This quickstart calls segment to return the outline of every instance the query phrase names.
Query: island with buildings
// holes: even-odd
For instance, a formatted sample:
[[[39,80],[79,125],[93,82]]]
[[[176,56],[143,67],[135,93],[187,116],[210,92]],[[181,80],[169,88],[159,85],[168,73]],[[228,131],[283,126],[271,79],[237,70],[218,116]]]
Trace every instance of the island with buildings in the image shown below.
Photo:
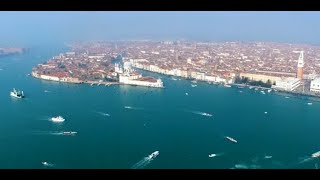
[[[320,53],[320,47],[311,45],[264,42],[253,42],[249,43],[237,42],[225,42],[221,43],[207,42],[177,41],[166,41],[138,40],[136,41],[118,41],[83,43],[75,43],[70,45],[71,51],[59,55],[54,57],[44,64],[40,64],[33,69],[32,75],[38,78],[57,81],[75,83],[104,83],[123,84],[154,87],[163,87],[163,83],[161,79],[156,79],[152,77],[143,77],[141,73],[138,73],[135,69],[146,71],[198,81],[203,81],[212,84],[225,84],[227,88],[231,85],[252,86],[264,88],[270,88],[279,91],[290,92],[317,96],[320,92]],[[120,61],[115,57],[121,57]]]
[[[135,71],[130,62],[121,60],[117,63],[113,63],[117,56],[117,53],[111,52],[112,48],[103,46],[85,48],[81,46],[73,49],[74,51],[59,54],[43,64],[38,64],[32,71],[32,76],[39,79],[62,82],[79,84],[82,83],[90,83],[91,85],[98,84],[96,85],[106,84],[104,85],[120,84],[138,86],[143,86],[159,88],[164,88],[162,80],[147,76],[142,76],[142,74]]]

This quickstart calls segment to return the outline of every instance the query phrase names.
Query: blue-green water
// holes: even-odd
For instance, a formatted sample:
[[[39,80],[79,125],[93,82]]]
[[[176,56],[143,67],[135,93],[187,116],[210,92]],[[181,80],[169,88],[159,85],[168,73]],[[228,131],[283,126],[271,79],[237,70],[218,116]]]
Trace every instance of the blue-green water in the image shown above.
[[[75,85],[51,82],[39,80],[25,75],[31,72],[32,67],[65,50],[64,48],[50,47],[32,48],[29,54],[0,58],[0,97],[0,168],[46,168],[40,163],[46,161],[52,163],[54,168],[130,168],[135,164],[154,151],[159,150],[161,154],[143,168],[231,168],[238,164],[242,164],[249,168],[314,168],[319,160],[313,159],[304,163],[298,163],[320,149],[320,120],[319,116],[320,108],[320,102],[315,102],[310,106],[306,104],[312,100],[293,98],[286,98],[282,96],[271,94],[264,95],[253,90],[243,89],[241,94],[237,88],[227,88],[200,83],[193,89],[189,82],[185,80],[172,81],[169,77],[162,76],[166,89],[157,89],[141,87],[121,86],[106,86]],[[23,89],[27,97],[23,100],[10,98],[9,93],[12,88]],[[47,119],[60,114],[67,119],[63,124],[53,124]],[[53,132],[78,131],[76,136],[53,135]],[[239,143],[232,143],[223,137],[228,136],[235,138]],[[211,113],[212,117],[198,115],[195,111]],[[207,156],[212,153],[224,153],[220,156],[212,158]],[[270,159],[264,159],[265,154],[273,157]],[[124,106],[130,106],[134,109],[125,109]],[[100,113],[107,113],[111,116],[104,116]],[[154,73],[153,76],[161,77]]]

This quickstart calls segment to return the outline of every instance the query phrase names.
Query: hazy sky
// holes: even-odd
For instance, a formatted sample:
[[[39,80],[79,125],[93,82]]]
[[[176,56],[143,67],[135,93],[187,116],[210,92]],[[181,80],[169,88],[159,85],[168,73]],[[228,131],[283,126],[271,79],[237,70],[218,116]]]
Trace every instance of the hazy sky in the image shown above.
[[[270,41],[311,43],[320,44],[320,12],[163,12],[119,12],[65,12],[0,12],[0,44],[28,44],[55,43],[65,42],[75,40],[103,40],[134,39],[162,39],[183,38],[197,40],[230,41]]]

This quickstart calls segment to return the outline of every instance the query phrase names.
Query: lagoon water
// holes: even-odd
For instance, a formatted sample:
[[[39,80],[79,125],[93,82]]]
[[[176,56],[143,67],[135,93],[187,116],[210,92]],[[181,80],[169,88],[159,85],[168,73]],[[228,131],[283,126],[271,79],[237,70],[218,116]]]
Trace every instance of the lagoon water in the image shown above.
[[[150,73],[145,73],[157,77],[162,77],[166,89],[156,89],[143,87],[121,86],[103,86],[75,85],[39,80],[25,74],[31,73],[32,67],[47,60],[51,57],[67,50],[63,47],[42,46],[32,48],[28,54],[0,58],[0,168],[130,168],[134,167],[147,169],[160,168],[195,168],[218,169],[241,168],[314,168],[319,161],[318,159],[310,159],[311,154],[320,150],[320,115],[320,103],[306,98],[285,97],[271,93],[262,94],[258,91],[247,89],[227,88],[198,82],[198,86],[193,88],[187,80],[173,80],[169,77]],[[26,99],[14,99],[8,95],[12,88],[22,89],[25,93]],[[61,115],[67,120],[63,123],[57,124],[49,121],[50,117]],[[153,160],[148,162],[143,158],[157,150],[161,153]],[[78,135],[72,136],[60,135],[64,131],[77,131]],[[233,143],[224,137],[229,136],[236,139],[239,143]],[[200,112],[210,113],[213,117],[203,116]],[[220,154],[216,157],[209,158],[208,154]],[[44,160],[53,166],[43,166]],[[273,156],[266,160],[265,156]],[[129,105],[132,109],[125,109]],[[312,105],[307,104],[312,101]]]

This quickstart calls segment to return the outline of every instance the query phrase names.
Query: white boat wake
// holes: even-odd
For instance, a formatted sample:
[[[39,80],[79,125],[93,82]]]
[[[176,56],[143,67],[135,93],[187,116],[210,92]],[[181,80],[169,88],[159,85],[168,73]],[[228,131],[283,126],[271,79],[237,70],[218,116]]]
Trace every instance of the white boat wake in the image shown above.
[[[189,111],[192,113],[204,116],[210,117],[214,116],[212,114],[204,112],[196,111]]]
[[[132,169],[141,169],[145,167],[149,164],[151,164],[149,163],[153,160],[148,158],[149,157],[144,157],[144,158],[132,166]]]
[[[54,165],[54,164],[44,161],[45,162],[41,162],[43,166],[48,167],[53,167]]]
[[[307,158],[303,158],[303,159],[299,161],[299,164],[301,164],[309,162],[315,159],[314,157],[305,157]]]
[[[211,158],[222,156],[224,153],[219,153],[215,154],[209,154],[208,157]]]
[[[159,151],[156,151],[154,152],[148,156],[143,158],[143,159],[138,162],[131,167],[131,169],[142,169],[151,163],[152,160],[156,158],[159,154]]]
[[[94,111],[95,112],[103,116],[108,116],[109,118],[110,114],[102,112]]]
[[[143,110],[143,108],[136,107],[128,106],[123,107],[126,109],[137,110]]]
[[[240,163],[242,164],[236,164],[233,169],[257,169],[261,168],[261,166],[254,164],[249,165],[244,163]]]

